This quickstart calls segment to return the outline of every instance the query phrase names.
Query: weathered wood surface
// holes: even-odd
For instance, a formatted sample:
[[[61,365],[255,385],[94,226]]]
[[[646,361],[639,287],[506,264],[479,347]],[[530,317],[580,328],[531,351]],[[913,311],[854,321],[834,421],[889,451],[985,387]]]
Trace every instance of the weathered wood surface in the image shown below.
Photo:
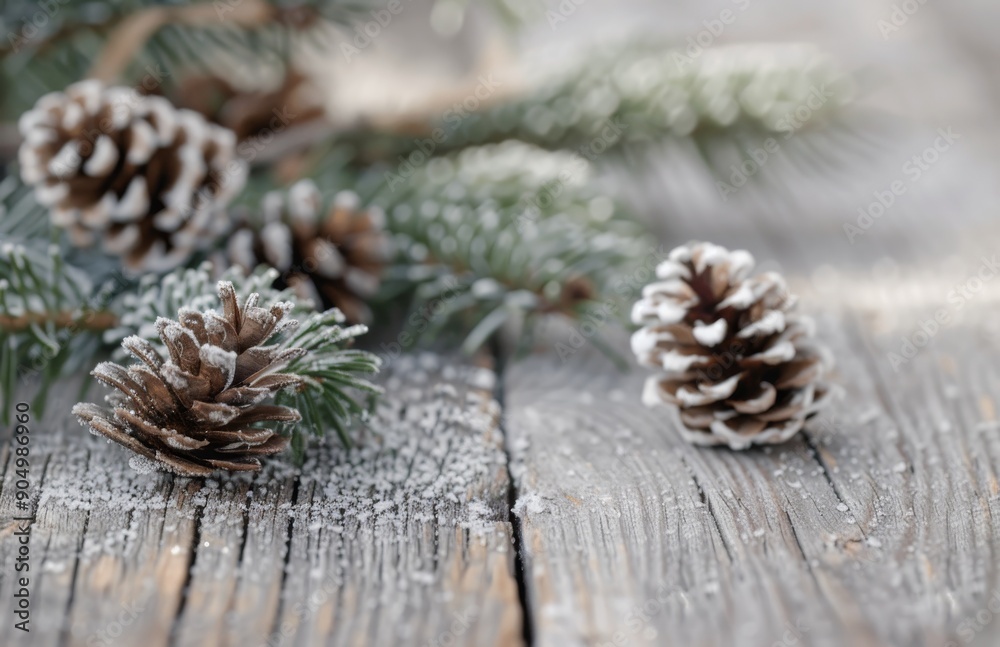
[[[690,150],[632,154],[633,167],[614,174],[611,186],[628,186],[634,206],[659,233],[665,249],[695,238],[751,250],[764,268],[784,271],[832,352],[842,397],[798,438],[781,447],[740,453],[688,447],[675,435],[665,411],[641,407],[642,371],[618,375],[586,339],[593,327],[551,332],[562,351],[516,363],[504,375],[504,423],[514,479],[528,616],[536,645],[1000,645],[1000,425],[996,422],[1000,383],[997,309],[1000,304],[1000,281],[975,282],[985,259],[1000,258],[996,148],[998,137],[996,79],[982,70],[996,65],[996,41],[985,35],[986,18],[971,3],[925,4],[903,29],[882,40],[876,24],[891,13],[894,2],[794,3],[766,0],[750,6],[722,36],[773,33],[777,15],[803,39],[824,42],[850,62],[878,69],[866,100],[887,112],[853,132],[812,133],[779,140],[781,148],[746,185],[722,202],[713,177],[691,161]],[[896,180],[905,180],[907,192],[852,243],[842,228]],[[888,357],[941,309],[950,317],[917,356],[894,370]],[[902,166],[950,126],[962,137],[912,183]],[[661,9],[679,20],[684,36],[697,33],[725,7],[709,4]],[[629,356],[626,339],[618,337],[614,346]],[[643,280],[638,275],[629,284],[637,296]],[[951,292],[965,285],[967,298]],[[651,265],[662,250],[651,250]]]
[[[370,423],[380,439],[349,453],[328,445],[313,453],[302,474],[285,463],[272,464],[259,475],[203,481],[134,473],[121,449],[89,435],[63,415],[52,421],[34,421],[32,437],[32,490],[38,497],[31,547],[32,632],[23,635],[6,620],[0,624],[0,645],[179,645],[472,644],[519,645],[522,629],[508,509],[508,483],[492,371],[428,355],[395,359],[385,383],[391,394]],[[0,563],[12,566],[17,545],[10,519],[16,515],[12,470],[7,470],[0,497]],[[12,610],[14,590],[5,570],[0,605]],[[3,463],[10,465],[9,446],[4,445]]]
[[[154,647],[161,645],[716,645],[1000,645],[1000,324],[1000,281],[986,281],[967,298],[951,299],[1000,248],[997,137],[996,41],[979,3],[925,4],[904,28],[883,41],[876,26],[897,0],[804,3],[752,1],[717,42],[796,37],[823,43],[871,78],[865,102],[884,110],[881,117],[852,131],[796,136],[739,192],[722,203],[713,181],[682,148],[632,157],[635,166],[608,179],[627,193],[667,247],[700,238],[753,251],[764,268],[785,271],[833,352],[841,398],[799,437],[780,447],[740,453],[681,444],[663,411],[640,406],[641,371],[619,372],[586,341],[565,359],[550,350],[506,366],[495,403],[491,373],[452,360],[405,358],[392,363],[386,405],[374,423],[383,441],[349,454],[328,446],[314,455],[305,475],[280,462],[257,476],[198,481],[133,473],[122,450],[90,436],[62,417],[34,422],[32,463],[37,513],[32,529],[32,633],[12,629],[15,506],[9,442],[0,447],[4,475],[0,494],[0,645]],[[592,0],[556,29],[540,29],[535,44],[647,23],[653,14],[683,41],[734,4],[637,2],[634,13],[615,8],[616,23]],[[852,245],[841,227],[900,175],[902,165],[950,125],[964,137]],[[886,356],[941,308],[951,317],[916,357],[894,370]],[[552,330],[552,341],[579,346],[571,330]],[[627,355],[625,338],[602,328]]]
[[[513,367],[506,377],[505,425],[512,448],[530,607],[537,645],[640,644],[770,645],[788,640],[810,645],[945,645],[963,622],[987,606],[1000,585],[997,556],[1000,546],[1000,444],[996,411],[1000,373],[997,351],[984,352],[981,326],[956,324],[897,374],[884,357],[908,328],[877,329],[872,316],[843,309],[821,314],[819,328],[838,361],[833,380],[845,390],[840,400],[799,438],[780,447],[738,453],[689,447],[674,432],[665,411],[640,406],[641,372],[618,377],[602,367],[607,361],[587,348],[569,359],[535,358]],[[973,313],[978,320],[989,313],[990,304]],[[910,310],[914,322],[926,314]]]

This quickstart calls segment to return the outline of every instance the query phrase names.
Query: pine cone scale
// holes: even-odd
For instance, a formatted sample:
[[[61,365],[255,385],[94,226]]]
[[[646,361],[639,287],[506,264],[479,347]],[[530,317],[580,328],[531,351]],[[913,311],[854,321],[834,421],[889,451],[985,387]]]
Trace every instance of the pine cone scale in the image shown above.
[[[742,395],[740,399],[734,399],[730,401],[731,404],[736,411],[743,414],[758,414],[766,412],[775,404],[777,396],[777,389],[770,384],[764,383],[759,388],[756,394],[751,393]]]
[[[286,448],[288,441],[286,438],[279,436],[272,436],[263,442],[254,444],[249,444],[243,441],[237,441],[220,447],[216,450],[220,457],[212,457],[216,460],[235,460],[228,455],[245,457],[255,461],[255,457],[272,455],[281,452]]]
[[[239,418],[242,412],[240,408],[218,402],[202,401],[195,400],[188,408],[197,418],[212,422],[216,426],[223,428]]]
[[[274,435],[266,430],[249,428],[245,429],[240,428],[232,430],[216,430],[203,432],[202,437],[213,445],[220,452],[226,452],[230,448],[238,447],[249,448],[262,445],[271,439]]]
[[[157,452],[141,442],[127,432],[125,428],[109,419],[106,412],[103,408],[87,403],[75,405],[73,412],[80,420],[82,424],[89,426],[92,431],[106,437],[147,458],[155,460]]]
[[[270,395],[270,389],[248,386],[228,389],[216,397],[216,401],[236,406],[249,406],[257,404]]]
[[[299,384],[301,381],[285,374],[271,374],[257,379],[253,382],[255,387],[271,391],[279,391]]]
[[[217,431],[229,431],[233,428],[242,428],[248,425],[263,421],[273,421],[294,422],[300,420],[301,416],[297,410],[286,406],[276,405],[259,404],[251,409],[240,412],[238,416],[218,429]]]
[[[260,388],[261,386],[260,381],[275,372],[280,370],[296,359],[303,356],[305,352],[298,349],[287,349],[275,353],[269,362],[244,378],[242,381],[253,386]]]
[[[254,470],[251,463],[243,463],[227,465],[217,465],[219,461],[212,459],[204,459],[205,464],[191,460],[186,460],[172,453],[146,450],[144,446],[142,451],[136,451],[150,460],[160,463],[170,471],[176,474],[191,477],[206,477],[212,475],[216,469],[245,470]]]

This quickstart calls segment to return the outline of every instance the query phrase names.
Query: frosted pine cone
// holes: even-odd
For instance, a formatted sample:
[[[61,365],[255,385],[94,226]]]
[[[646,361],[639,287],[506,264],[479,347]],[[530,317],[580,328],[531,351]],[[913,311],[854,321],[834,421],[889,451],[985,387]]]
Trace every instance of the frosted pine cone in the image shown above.
[[[755,444],[781,443],[796,434],[824,402],[828,389],[822,380],[826,364],[823,354],[808,341],[812,333],[812,321],[791,312],[794,303],[781,276],[772,272],[749,278],[755,259],[746,251],[731,251],[708,243],[692,243],[673,250],[668,259],[656,268],[659,281],[646,286],[632,313],[633,322],[644,326],[632,336],[632,349],[642,364],[663,370],[647,380],[642,399],[648,405],[664,403],[676,406],[682,435],[692,443],[705,445],[726,444],[737,450]]]
[[[250,271],[264,261],[282,272],[281,280],[303,297],[325,306],[339,308],[351,322],[368,322],[372,315],[366,302],[378,291],[382,270],[390,259],[390,244],[384,230],[384,215],[375,208],[359,210],[357,195],[347,191],[337,194],[328,210],[324,210],[319,190],[311,180],[301,180],[286,192],[271,191],[262,199],[263,221],[258,229],[244,223],[229,239],[226,254],[228,262]]]
[[[210,124],[194,111],[178,110],[162,97],[140,96],[133,88],[109,87],[90,79],[70,86],[64,91],[45,95],[18,122],[24,141],[18,153],[23,181],[35,187],[37,201],[51,209],[51,217],[55,225],[68,229],[76,246],[90,246],[100,239],[106,251],[121,256],[126,267],[134,271],[166,271],[185,261],[195,249],[224,233],[229,226],[222,209],[245,182],[246,164],[234,158],[235,138],[232,131]]]
[[[302,418],[296,409],[262,402],[279,391],[301,384],[300,376],[278,372],[307,352],[303,349],[263,345],[277,333],[298,323],[285,318],[291,303],[277,303],[268,309],[257,307],[257,294],[252,294],[241,307],[232,284],[221,281],[218,292],[223,306],[222,314],[181,309],[176,322],[162,317],[157,322],[157,332],[168,354],[165,359],[152,344],[137,336],[126,338],[121,345],[140,362],[128,368],[109,362],[100,363],[92,373],[99,381],[117,390],[107,397],[111,409],[87,403],[76,404],[72,412],[93,431],[119,443],[166,470],[185,476],[206,476],[219,469],[235,471],[259,470],[259,457],[283,451],[288,439],[259,424],[270,422],[294,422]]]

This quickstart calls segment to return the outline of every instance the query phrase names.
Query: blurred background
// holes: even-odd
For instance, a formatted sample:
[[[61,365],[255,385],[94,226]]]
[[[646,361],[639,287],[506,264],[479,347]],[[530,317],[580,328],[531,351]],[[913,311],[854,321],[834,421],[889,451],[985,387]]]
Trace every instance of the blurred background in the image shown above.
[[[925,353],[911,373],[892,372],[887,384],[907,395],[908,410],[860,380],[845,385],[853,398],[835,411],[857,433],[833,434],[822,450],[839,460],[861,462],[858,479],[879,479],[871,438],[894,446],[897,429],[856,408],[865,397],[892,412],[926,475],[951,445],[973,448],[948,465],[975,466],[939,481],[963,505],[971,490],[995,503],[994,438],[993,377],[970,387],[964,376],[990,376],[1000,337],[994,309],[1000,297],[1000,223],[997,219],[1000,133],[1000,5],[994,0],[378,0],[165,2],[152,0],[4,0],[0,13],[0,215],[0,239],[20,246],[0,246],[0,280],[39,262],[38,276],[59,276],[51,290],[68,312],[91,307],[106,277],[116,276],[116,293],[101,303],[115,323],[154,322],[161,302],[135,303],[165,280],[159,270],[129,275],[113,252],[79,248],[55,227],[19,175],[17,160],[27,113],[41,97],[88,78],[158,96],[233,131],[236,158],[250,171],[221,218],[229,227],[177,259],[172,272],[192,271],[209,258],[217,269],[273,265],[281,288],[294,288],[374,328],[366,343],[387,361],[426,342],[491,355],[502,377],[508,350],[553,351],[530,323],[539,317],[578,321],[611,312],[620,325],[601,330],[607,357],[627,357],[627,315],[656,261],[676,246],[697,239],[752,251],[761,270],[783,271],[826,337],[855,353],[846,364],[866,378],[891,373],[882,358],[941,307],[957,322],[933,342],[959,359]],[[900,510],[900,550],[863,567],[858,606],[878,625],[870,600],[918,600],[900,619],[898,636],[941,638],[983,605],[984,587],[996,581],[996,538],[987,503],[982,504],[978,539],[962,569],[950,563],[949,528],[909,527],[909,510]],[[122,340],[113,330],[81,330],[37,296],[42,290],[10,280],[22,293],[0,295],[0,342],[51,382],[89,369]],[[963,419],[961,433],[930,427],[926,392],[938,392],[993,421],[982,428]],[[318,194],[309,235],[288,238],[286,252],[270,254],[268,226],[280,222],[292,230],[303,180]],[[358,228],[327,235],[343,262],[334,269],[308,264],[321,227],[350,212]],[[940,510],[937,485],[919,491],[921,505],[960,526],[966,510]],[[169,285],[191,284],[214,302],[209,275],[176,274]],[[942,559],[941,577],[910,551],[915,546]],[[897,574],[942,591],[899,591]],[[718,601],[709,594],[683,604],[713,612]],[[253,242],[242,256],[230,249],[234,231]],[[996,644],[996,623],[966,639]],[[596,368],[611,384],[623,379],[607,361]],[[12,385],[18,373],[5,353]],[[558,364],[556,383],[571,369]]]
[[[802,229],[798,234],[818,238],[809,247],[813,264],[875,263],[885,254],[878,240],[912,237],[912,227],[941,229],[946,239],[989,226],[994,198],[998,46],[991,34],[1000,10],[988,0],[898,0],[852,1],[727,0],[660,2],[593,0],[401,0],[397,3],[335,2],[267,3],[248,0],[216,3],[211,10],[149,21],[151,11],[183,4],[145,1],[39,3],[15,0],[4,7],[4,70],[2,155],[12,158],[19,140],[12,122],[42,94],[94,73],[136,83],[157,68],[155,91],[253,135],[254,118],[292,97],[301,121],[322,121],[255,152],[255,164],[281,159],[332,137],[372,143],[377,135],[418,133],[421,121],[447,119],[449,107],[475,94],[482,78],[490,79],[472,113],[500,105],[500,122],[489,132],[449,138],[435,153],[511,136],[579,150],[579,142],[560,141],[559,131],[585,97],[599,105],[638,56],[636,50],[681,52],[689,68],[742,64],[761,71],[776,61],[801,71],[813,65],[795,46],[808,45],[850,83],[792,138],[779,137],[780,148],[740,190],[721,197],[716,181],[730,181],[731,167],[764,141],[738,131],[748,105],[737,118],[711,102],[727,92],[704,81],[702,123],[722,122],[718,139],[688,137],[684,127],[643,130],[641,110],[626,137],[636,146],[591,160],[611,187],[658,236],[676,241],[712,235],[729,244],[760,219]],[[873,196],[899,178],[912,185],[873,227],[852,239],[844,230]],[[933,143],[939,128],[961,133],[959,143],[912,183],[901,168]],[[131,39],[113,39],[121,53],[109,52],[108,40],[127,16],[143,11],[146,24],[130,23]],[[413,148],[405,145],[380,149],[375,157],[386,161]],[[302,175],[302,168],[285,159],[284,181]],[[640,85],[636,91],[654,103],[658,92]],[[526,95],[538,100],[503,111]],[[753,103],[734,90],[727,99]],[[577,81],[576,93],[557,85]],[[792,97],[780,109],[796,108]]]

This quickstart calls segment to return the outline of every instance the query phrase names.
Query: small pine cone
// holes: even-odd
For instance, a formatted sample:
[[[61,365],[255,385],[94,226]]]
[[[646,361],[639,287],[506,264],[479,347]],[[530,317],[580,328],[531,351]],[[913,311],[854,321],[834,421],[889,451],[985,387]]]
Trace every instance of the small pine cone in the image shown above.
[[[258,295],[253,293],[241,307],[232,283],[219,282],[219,295],[224,309],[221,315],[211,310],[203,313],[182,307],[176,322],[162,317],[157,322],[157,332],[168,353],[166,360],[150,342],[136,336],[126,338],[121,345],[140,362],[127,368],[110,362],[100,363],[91,374],[101,382],[117,390],[107,397],[111,409],[87,403],[77,404],[72,411],[89,429],[121,444],[148,460],[132,461],[137,470],[150,465],[185,476],[206,476],[217,470],[246,471],[260,469],[259,456],[275,454],[285,449],[287,438],[259,425],[266,422],[295,422],[302,418],[296,409],[262,402],[281,390],[301,384],[300,376],[278,372],[293,360],[307,354],[304,349],[263,345],[277,333],[298,324],[285,318],[292,304],[279,302],[269,309],[257,307]]]
[[[231,131],[210,124],[194,111],[176,109],[164,98],[139,95],[135,90],[122,87],[105,88],[99,81],[89,80],[70,85],[65,91],[45,95],[18,122],[24,141],[19,152],[22,179],[35,187],[37,201],[50,208],[53,223],[70,231],[73,242],[83,248],[101,240],[106,251],[121,256],[126,267],[134,272],[167,271],[185,261],[194,250],[225,232],[229,224],[222,209],[245,182],[246,165],[235,157],[235,137]]]
[[[668,259],[657,267],[658,281],[646,286],[632,313],[633,322],[644,326],[632,336],[632,348],[640,363],[664,371],[647,379],[642,399],[646,405],[665,403],[676,406],[682,435],[690,442],[703,445],[727,444],[734,449],[744,449],[753,444],[781,443],[796,434],[825,401],[829,389],[822,381],[827,362],[823,353],[808,341],[812,333],[812,321],[792,313],[794,298],[789,295],[783,278],[774,272],[748,278],[755,261],[747,251],[731,251],[708,243],[691,243],[673,250]]]
[[[250,271],[264,261],[283,273],[277,287],[290,286],[303,298],[325,306],[339,308],[350,322],[369,322],[372,314],[366,302],[378,291],[382,270],[391,258],[389,240],[384,231],[384,216],[377,208],[359,209],[357,196],[349,191],[339,192],[325,212],[318,189],[311,180],[301,180],[291,187],[286,194],[276,191],[268,193],[262,201],[263,222],[258,229],[244,223],[229,238],[226,250],[227,262]]]

